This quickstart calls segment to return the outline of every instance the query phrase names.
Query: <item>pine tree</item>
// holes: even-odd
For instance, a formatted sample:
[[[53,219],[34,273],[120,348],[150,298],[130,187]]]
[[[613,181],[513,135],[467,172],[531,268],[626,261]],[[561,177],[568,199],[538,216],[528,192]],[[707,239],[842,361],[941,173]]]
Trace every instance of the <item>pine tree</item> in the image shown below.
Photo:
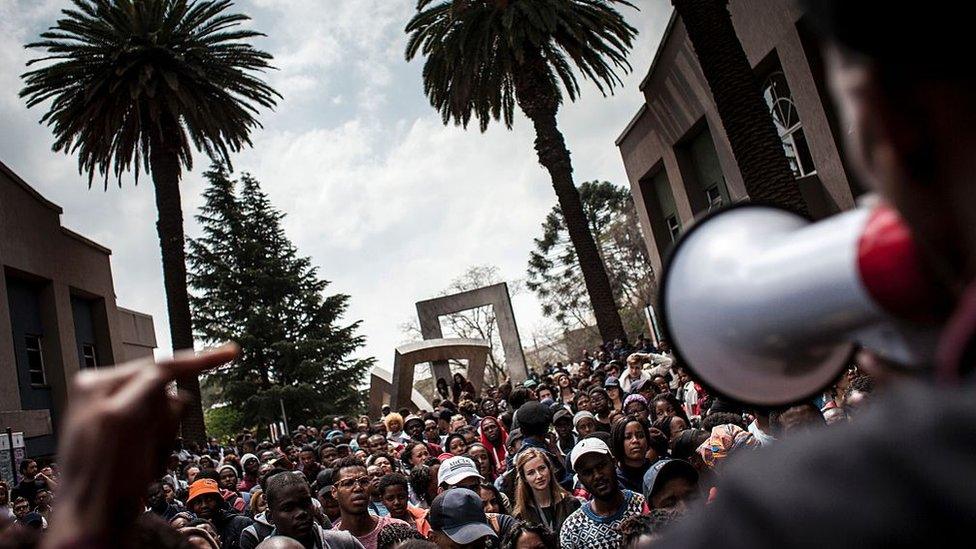
[[[655,278],[650,266],[632,198],[628,190],[606,181],[588,181],[580,184],[579,191],[588,226],[597,244],[601,259],[606,267],[616,303],[621,305],[620,314],[629,333],[639,333],[646,330],[641,309],[652,301],[655,288]],[[558,204],[550,212],[542,225],[542,236],[534,239],[535,247],[529,257],[526,285],[539,298],[544,316],[551,318],[566,330],[593,326],[593,314],[575,250],[568,236],[565,221]]]
[[[340,320],[348,305],[349,295],[324,295],[329,282],[319,278],[308,257],[300,256],[280,225],[284,215],[275,209],[257,180],[246,173],[234,182],[222,167],[215,167],[205,174],[210,184],[204,194],[205,202],[197,218],[203,229],[202,237],[191,240],[189,250],[191,301],[196,337],[209,344],[233,339],[243,347],[240,359],[209,374],[204,382],[217,392],[219,399],[239,409],[242,426],[261,426],[278,419],[283,401],[291,425],[318,420],[329,414],[353,414],[363,408],[363,394],[357,387],[374,360],[350,357],[364,342],[364,337],[356,334],[360,322],[342,326]]]

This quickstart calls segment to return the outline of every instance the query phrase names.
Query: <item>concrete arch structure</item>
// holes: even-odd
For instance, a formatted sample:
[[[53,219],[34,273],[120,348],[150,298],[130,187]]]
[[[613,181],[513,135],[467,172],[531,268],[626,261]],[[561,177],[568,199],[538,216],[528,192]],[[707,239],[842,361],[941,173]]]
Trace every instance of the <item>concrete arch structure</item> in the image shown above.
[[[456,338],[437,338],[406,344],[396,348],[392,375],[388,381],[384,378],[385,371],[378,368],[373,371],[370,392],[370,414],[374,417],[378,417],[387,395],[390,395],[390,406],[395,409],[412,405],[414,408],[432,410],[431,404],[412,387],[416,364],[440,361],[446,362],[451,359],[467,361],[468,365],[466,376],[478,391],[482,388],[490,345],[487,341],[478,339]]]
[[[371,418],[375,418],[380,417],[383,404],[392,403],[394,396],[394,385],[392,384],[393,374],[386,370],[376,367],[371,374],[371,380],[369,392],[369,414]],[[430,402],[418,391],[412,389],[411,398],[411,402],[414,408],[429,410],[433,409]]]
[[[509,378],[514,385],[524,382],[528,376],[528,372],[507,285],[505,282],[477,289],[417,302],[416,306],[422,335],[425,340],[435,340],[443,337],[440,321],[440,317],[446,315],[488,305],[492,306],[498,327]],[[442,359],[432,363],[432,369],[435,379],[441,377],[447,378],[451,375],[448,363]],[[480,384],[475,387],[480,390]]]

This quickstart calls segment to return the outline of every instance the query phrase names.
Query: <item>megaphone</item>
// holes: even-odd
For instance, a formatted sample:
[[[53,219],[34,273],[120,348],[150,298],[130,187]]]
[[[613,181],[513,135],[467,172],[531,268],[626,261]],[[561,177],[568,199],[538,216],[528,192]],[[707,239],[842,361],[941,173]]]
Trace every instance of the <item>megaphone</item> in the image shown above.
[[[921,368],[932,364],[938,333],[937,311],[933,309],[940,291],[920,267],[917,248],[905,224],[894,210],[884,205],[847,211],[815,223],[791,211],[752,203],[740,203],[708,216],[692,225],[675,245],[661,278],[659,301],[665,333],[679,362],[689,367],[706,387],[740,402],[763,406],[782,406],[813,397],[839,377],[859,344],[896,363]]]

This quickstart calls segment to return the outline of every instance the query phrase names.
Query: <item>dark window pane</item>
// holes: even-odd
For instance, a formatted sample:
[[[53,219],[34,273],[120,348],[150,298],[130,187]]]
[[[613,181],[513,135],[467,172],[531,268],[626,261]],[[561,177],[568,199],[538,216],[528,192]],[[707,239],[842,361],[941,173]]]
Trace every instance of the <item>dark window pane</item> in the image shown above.
[[[30,383],[36,385],[42,385],[46,383],[43,366],[43,360],[41,346],[40,337],[35,335],[26,335],[25,338],[27,360]]]
[[[98,366],[95,351],[94,346],[90,344],[83,344],[82,347],[84,362],[84,368],[95,368]]]
[[[798,128],[793,134],[797,156],[799,163],[802,175],[807,175],[813,173],[815,169],[809,147],[802,128]]]

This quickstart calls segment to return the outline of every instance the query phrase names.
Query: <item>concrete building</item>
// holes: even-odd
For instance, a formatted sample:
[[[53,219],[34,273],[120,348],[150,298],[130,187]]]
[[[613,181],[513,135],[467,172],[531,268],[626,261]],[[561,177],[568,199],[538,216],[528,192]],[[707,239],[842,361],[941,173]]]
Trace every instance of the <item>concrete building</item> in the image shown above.
[[[3,276],[0,285],[0,427],[23,432],[28,456],[50,455],[55,452],[57,425],[67,401],[67,387],[74,374],[84,368],[96,368],[151,355],[156,345],[152,316],[117,307],[110,263],[110,250],[60,226],[61,208],[47,200],[0,161],[0,266]]]
[[[747,198],[745,187],[710,92],[681,19],[673,14],[650,68],[640,87],[646,101],[616,141],[621,153],[654,270],[659,273],[663,259],[680,232],[696,218],[714,207]],[[841,137],[837,123],[829,109],[823,73],[823,61],[801,8],[794,1],[770,0],[731,0],[729,7],[736,32],[760,83],[804,199],[815,218],[853,207],[855,198],[862,190],[850,177],[839,152]]]

